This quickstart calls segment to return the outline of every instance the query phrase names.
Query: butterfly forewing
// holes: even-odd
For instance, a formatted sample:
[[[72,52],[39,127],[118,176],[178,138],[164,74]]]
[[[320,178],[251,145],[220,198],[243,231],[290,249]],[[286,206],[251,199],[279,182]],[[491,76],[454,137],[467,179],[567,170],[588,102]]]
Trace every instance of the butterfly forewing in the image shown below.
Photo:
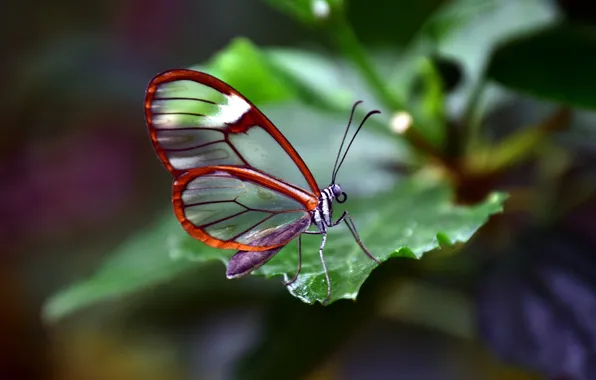
[[[295,150],[271,122],[251,103],[227,84],[207,74],[188,70],[174,70],[159,75],[153,79],[148,88],[145,103],[145,111],[151,137],[156,151],[164,164],[174,175],[178,176],[194,168],[219,165],[238,166],[256,169],[298,187],[310,189],[313,194],[320,195],[319,189],[311,173]]]
[[[191,170],[178,178],[174,185],[174,205],[177,217],[191,235],[215,247],[248,250],[268,250],[283,245],[308,228],[310,224],[310,210],[316,207],[317,200],[310,193],[296,189],[285,183],[251,169],[221,166],[212,166]]]

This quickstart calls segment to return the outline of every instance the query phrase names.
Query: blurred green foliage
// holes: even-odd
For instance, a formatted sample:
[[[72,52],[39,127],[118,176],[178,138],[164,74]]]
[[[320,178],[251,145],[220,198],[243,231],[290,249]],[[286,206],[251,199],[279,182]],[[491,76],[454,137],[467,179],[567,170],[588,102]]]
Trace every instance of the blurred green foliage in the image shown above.
[[[350,153],[338,180],[351,196],[345,206],[353,216],[365,244],[385,263],[379,268],[361,252],[345,228],[331,230],[325,253],[332,284],[332,301],[358,298],[358,303],[338,302],[328,307],[304,305],[283,294],[268,300],[268,321],[259,341],[234,370],[236,378],[249,379],[287,378],[301,378],[322,365],[324,359],[383,305],[405,313],[437,298],[407,299],[395,307],[400,291],[391,288],[411,276],[468,291],[482,260],[465,255],[468,241],[494,215],[510,207],[528,211],[533,205],[502,179],[533,159],[562,153],[550,145],[554,133],[570,129],[570,107],[596,108],[592,70],[596,67],[594,27],[564,19],[552,3],[539,0],[428,0],[389,4],[383,1],[311,0],[266,0],[267,4],[311,32],[318,42],[304,47],[265,47],[245,37],[236,37],[212,57],[191,68],[206,71],[231,84],[265,112],[300,152],[322,187],[326,185],[338,143],[354,100],[366,100],[357,113],[357,121],[370,108],[379,108],[383,114],[370,120]],[[108,254],[95,273],[50,297],[43,308],[46,320],[54,323],[81,309],[110,300],[132,297],[203,269],[217,268],[223,279],[223,266],[209,266],[211,261],[226,263],[234,252],[212,249],[186,235],[169,211]],[[325,299],[326,286],[317,251],[317,237],[303,237],[303,270],[296,283],[289,287],[289,293],[309,304]],[[487,122],[491,115],[522,94],[551,102],[550,111],[521,125],[511,126],[504,122],[489,130]],[[296,267],[296,245],[294,241],[254,275],[277,278],[266,282],[281,289],[278,279],[292,277]],[[566,160],[546,165],[530,192],[551,195],[541,188],[565,169]],[[481,236],[475,254],[504,243],[499,229],[489,224],[491,237]],[[209,282],[200,292],[212,292],[217,299],[219,287],[211,275],[191,280],[194,287]],[[410,114],[413,124],[395,128],[396,116]],[[418,323],[432,327],[434,321],[420,313]],[[453,83],[444,75],[446,62],[454,73]],[[440,329],[458,331],[462,320]],[[586,195],[592,188],[582,182],[579,186]],[[506,205],[506,192],[513,192]]]
[[[596,95],[594,91],[596,80],[591,74],[596,66],[596,35],[593,28],[580,25],[572,25],[560,24],[543,29],[531,34],[522,36],[506,43],[494,52],[487,72],[487,76],[503,85],[522,92],[562,104],[592,109],[596,109]]]

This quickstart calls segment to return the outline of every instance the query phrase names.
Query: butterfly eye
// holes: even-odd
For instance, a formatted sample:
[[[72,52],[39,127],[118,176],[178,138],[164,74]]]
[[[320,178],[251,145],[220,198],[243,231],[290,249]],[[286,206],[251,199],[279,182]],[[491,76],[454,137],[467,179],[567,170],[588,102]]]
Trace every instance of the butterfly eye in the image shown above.
[[[335,197],[337,197],[341,195],[342,194],[342,190],[340,186],[341,185],[335,184],[332,185],[332,190]]]
[[[331,191],[333,191],[333,195],[337,196],[336,197],[341,194],[341,186],[337,185],[339,184],[334,183],[331,187]]]

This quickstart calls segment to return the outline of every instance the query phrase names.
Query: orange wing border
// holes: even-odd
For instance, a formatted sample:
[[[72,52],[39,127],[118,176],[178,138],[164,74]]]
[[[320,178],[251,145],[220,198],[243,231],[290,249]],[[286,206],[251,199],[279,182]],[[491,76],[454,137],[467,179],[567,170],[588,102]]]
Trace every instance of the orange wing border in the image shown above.
[[[263,113],[251,102],[231,86],[224,82],[206,73],[187,69],[176,69],[163,72],[155,76],[150,82],[147,88],[144,105],[146,121],[149,129],[149,133],[155,150],[157,154],[168,170],[176,177],[177,177],[187,172],[174,169],[170,163],[166,154],[157,142],[156,131],[153,125],[151,107],[151,105],[156,95],[157,88],[162,84],[182,80],[190,80],[210,87],[228,96],[232,94],[241,98],[247,102],[251,107],[250,111],[246,113],[236,122],[223,129],[223,133],[243,133],[253,127],[259,126],[266,130],[280,145],[296,165],[301,173],[304,177],[311,190],[317,197],[321,197],[320,189],[314,177],[308,167],[299,154],[287,139]]]
[[[176,217],[188,234],[210,246],[223,249],[235,249],[249,251],[264,251],[283,246],[293,239],[293,238],[275,245],[265,246],[252,246],[231,241],[223,241],[215,238],[209,235],[202,229],[196,226],[185,217],[184,212],[184,203],[182,199],[182,194],[189,182],[198,177],[220,171],[226,172],[243,181],[248,181],[283,194],[295,200],[303,205],[305,212],[309,212],[315,209],[318,203],[318,199],[315,195],[311,194],[306,191],[298,189],[282,181],[273,178],[255,169],[251,169],[233,166],[225,166],[210,166],[192,169],[180,176],[174,181],[173,188],[173,206]]]

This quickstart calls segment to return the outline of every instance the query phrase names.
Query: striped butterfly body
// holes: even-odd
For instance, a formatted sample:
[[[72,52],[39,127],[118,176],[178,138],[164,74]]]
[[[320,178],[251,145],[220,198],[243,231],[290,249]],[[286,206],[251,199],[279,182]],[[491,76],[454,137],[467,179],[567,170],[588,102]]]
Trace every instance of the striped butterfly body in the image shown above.
[[[341,156],[342,151],[355,109],[360,102],[355,103],[333,168],[331,184],[321,189],[301,157],[285,137],[261,111],[230,86],[208,74],[191,70],[177,69],[158,74],[148,85],[145,100],[145,116],[154,149],[164,165],[174,177],[173,192],[173,203],[175,215],[185,230],[193,237],[216,248],[237,250],[228,263],[226,274],[228,278],[236,278],[248,274],[268,261],[293,239],[298,238],[298,267],[295,275],[286,285],[296,280],[301,268],[301,234],[314,234],[322,236],[319,253],[327,283],[327,296],[323,303],[330,299],[331,285],[323,254],[328,229],[344,222],[366,255],[378,262],[361,241],[351,217],[346,210],[336,221],[332,220],[334,200],[342,204],[348,197],[335,180],[338,172],[354,139],[367,118],[379,111],[371,111],[366,115]]]

